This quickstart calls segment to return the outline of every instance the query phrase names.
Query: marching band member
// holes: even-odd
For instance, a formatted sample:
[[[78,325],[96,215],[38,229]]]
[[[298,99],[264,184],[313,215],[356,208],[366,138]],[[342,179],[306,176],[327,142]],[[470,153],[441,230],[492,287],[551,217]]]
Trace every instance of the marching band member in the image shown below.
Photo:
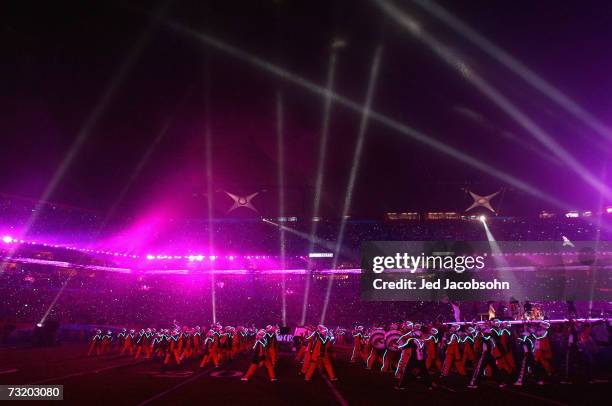
[[[294,361],[303,363],[305,359],[307,352],[309,343],[308,342],[307,337],[311,334],[312,330],[307,326],[299,337],[297,344],[299,347]]]
[[[475,367],[477,358],[475,348],[475,341],[479,333],[474,327],[468,326],[466,330],[462,336],[462,341],[463,347],[461,365],[465,368],[469,361],[473,367]]]
[[[268,373],[269,378],[271,382],[277,381],[275,374],[274,367],[270,359],[268,341],[267,343],[266,336],[267,332],[262,329],[257,332],[256,337],[256,341],[253,347],[253,358],[250,366],[246,373],[241,379],[243,381],[248,381],[254,374],[258,366],[265,366]]]
[[[385,350],[383,354],[383,364],[381,368],[381,372],[387,372],[396,370],[399,363],[401,353],[398,347],[396,352],[395,343],[393,343],[393,338],[398,330],[398,324],[393,323],[389,326],[389,330],[385,336]]]
[[[193,355],[194,351],[193,332],[188,326],[184,326],[181,334],[182,346],[182,351],[180,357],[181,360],[189,358]]]
[[[279,328],[276,326],[268,325],[265,330],[266,334],[266,339],[268,347],[270,358],[270,362],[271,360],[273,366],[275,366],[277,362],[278,356],[278,334]]]
[[[207,333],[202,345],[203,355],[202,361],[199,366],[201,368],[205,367],[211,360],[214,364],[215,368],[219,367],[219,352],[218,348],[219,344],[218,335],[215,331],[211,329]]]
[[[150,343],[147,342],[145,335],[145,329],[141,329],[137,338],[136,341],[137,351],[136,349],[135,359],[138,359],[145,346],[149,347]]]
[[[440,372],[442,371],[442,364],[438,352],[438,347],[439,341],[437,335],[438,335],[438,331],[435,327],[431,327],[427,335],[422,339],[425,341],[426,355],[426,367],[429,372],[432,368],[433,365],[437,371]]]
[[[311,354],[310,347],[311,349],[312,340],[315,335],[316,331],[316,327],[312,326],[308,326],[306,335],[303,341],[303,345],[305,345],[306,349],[303,360],[302,365],[300,369],[300,374],[306,375],[309,367]]]
[[[193,345],[193,349],[194,355],[198,355],[201,353],[202,333],[201,328],[200,326],[196,326],[192,336]]]
[[[240,351],[240,345],[239,336],[236,331],[235,327],[230,327],[229,330],[230,347],[229,352],[229,359],[233,359],[237,356]]]
[[[405,369],[411,354],[411,347],[404,345],[408,339],[408,338],[412,337],[414,325],[412,321],[406,321],[401,324],[400,331],[405,334],[399,337],[398,341],[398,345],[400,349],[400,356],[394,376],[395,379],[400,379]]]
[[[240,352],[244,352],[248,351],[250,342],[248,330],[246,327],[242,326],[238,326],[237,329],[237,337],[239,346],[239,350]]]
[[[127,351],[128,351],[130,356],[134,356],[134,350],[135,330],[131,329],[125,336],[121,350],[120,355],[122,355]]]
[[[501,382],[502,378],[499,369],[497,368],[496,361],[493,355],[493,351],[495,347],[495,342],[492,334],[494,334],[491,329],[487,327],[483,331],[481,335],[482,339],[482,352],[473,373],[473,375],[468,386],[468,388],[474,389],[478,387],[478,383],[484,373],[485,368],[490,368],[494,378],[497,382],[500,382],[499,386],[504,388],[505,384]]]
[[[102,337],[103,337],[102,330],[98,329],[94,331],[96,334],[92,337],[87,356],[89,356],[93,353],[94,349],[96,351],[96,355],[101,355]]]
[[[353,331],[353,336],[354,340],[353,349],[350,360],[351,363],[355,363],[358,359],[366,360],[363,354],[366,345],[364,337],[365,337],[364,330],[364,326],[358,325]]]
[[[100,352],[96,355],[98,355],[109,352],[113,339],[112,332],[111,330],[107,330],[107,331],[103,336],[102,334],[101,342],[99,348]]]
[[[492,329],[495,334],[494,338],[496,343],[496,358],[498,366],[501,369],[508,375],[512,375],[517,367],[513,356],[511,338],[512,334],[508,328],[510,324],[506,323],[502,323],[499,319],[494,321],[494,328]]]
[[[525,329],[518,340],[519,340],[523,352],[523,356],[520,369],[519,374],[515,383],[513,384],[516,386],[522,386],[527,373],[531,370],[537,376],[539,376],[538,369],[536,365],[534,357],[535,343],[536,339],[528,329]],[[540,379],[537,383],[543,383]]]
[[[116,340],[116,341],[117,348],[120,352],[124,345],[124,344],[127,334],[127,329],[123,327],[119,333],[117,333]],[[121,356],[121,351],[120,354]]]
[[[422,332],[419,330],[415,330],[412,337],[408,338],[405,343],[400,346],[405,347],[410,347],[411,349],[409,358],[404,372],[399,382],[395,387],[395,389],[404,390],[406,382],[415,378],[412,371],[418,370],[422,380],[427,387],[431,390],[434,386],[426,366],[425,342],[422,338]]]
[[[461,338],[458,333],[458,326],[452,325],[446,335],[445,340],[446,349],[445,352],[445,357],[443,366],[442,375],[444,377],[448,376],[453,365],[454,365],[460,375],[465,376],[466,374],[462,361],[462,356],[460,350],[460,346]]]
[[[337,380],[331,361],[330,352],[330,348],[334,340],[333,334],[323,325],[319,325],[314,333],[311,334],[310,341],[308,368],[305,375],[305,380],[309,382],[316,368],[325,369],[331,381]]]
[[[368,343],[369,352],[368,356],[366,360],[366,369],[371,370],[375,364],[375,363],[379,363],[384,368],[384,355],[386,351],[384,348],[377,348],[372,345],[372,338],[371,338]],[[383,330],[377,327],[370,330],[369,336],[372,337],[376,331],[377,330]]]
[[[554,374],[554,369],[552,365],[553,354],[552,351],[552,346],[550,340],[548,336],[548,330],[549,324],[543,322],[540,329],[535,332],[534,336],[536,340],[535,345],[534,359],[544,370],[549,377]]]
[[[164,359],[167,352],[167,348],[169,344],[166,338],[165,329],[161,329],[160,331],[155,334],[151,336],[149,345],[147,345],[145,351],[150,351],[152,357]],[[145,336],[145,332],[137,339],[141,341],[138,344],[137,342],[138,348],[135,358],[138,358],[140,352],[144,346],[144,341],[148,339]]]
[[[164,366],[168,364],[173,357],[177,365],[181,365],[181,358],[183,343],[183,338],[181,332],[178,330],[174,330],[171,335],[167,337],[169,344],[164,361]]]

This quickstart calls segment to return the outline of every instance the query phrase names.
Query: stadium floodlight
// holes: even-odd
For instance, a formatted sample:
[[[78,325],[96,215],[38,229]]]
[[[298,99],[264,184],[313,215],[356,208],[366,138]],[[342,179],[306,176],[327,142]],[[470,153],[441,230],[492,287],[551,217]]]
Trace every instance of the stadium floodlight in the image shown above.
[[[227,213],[230,213],[238,208],[243,207],[251,210],[258,213],[257,209],[251,202],[252,199],[257,196],[261,192],[256,192],[252,194],[245,196],[239,196],[229,192],[225,191],[225,192],[235,203],[228,209]]]
[[[479,220],[484,223],[486,222],[486,216],[482,215],[480,217],[479,215]]]
[[[501,192],[498,191],[489,195],[483,196],[478,195],[469,190],[468,192],[473,199],[474,200],[470,207],[469,207],[464,211],[467,212],[477,207],[483,207],[489,210],[494,213],[497,213],[494,209],[491,204],[491,200]]]
[[[2,237],[2,241],[7,244],[9,244],[13,242],[13,238],[10,236],[7,235]]]
[[[347,46],[347,41],[341,38],[334,38],[333,43],[332,41],[331,48],[334,49],[338,49],[343,48]]]

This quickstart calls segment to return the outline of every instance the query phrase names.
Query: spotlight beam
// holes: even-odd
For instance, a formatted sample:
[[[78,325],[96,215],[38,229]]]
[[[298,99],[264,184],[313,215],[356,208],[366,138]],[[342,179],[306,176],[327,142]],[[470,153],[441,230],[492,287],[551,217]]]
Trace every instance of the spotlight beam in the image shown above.
[[[451,14],[441,6],[430,0],[412,0],[417,4],[434,16],[446,24],[456,32],[462,35],[519,77],[570,113],[592,129],[608,140],[612,140],[612,130],[593,115],[587,111],[560,90],[535,73],[520,61],[477,32],[464,22]]]
[[[43,325],[46,319],[49,315],[56,303],[61,296],[68,283],[71,279],[76,273],[76,271],[72,271],[62,285],[60,289],[54,298],[49,306],[38,324]]]
[[[349,213],[352,201],[352,197],[361,159],[365,137],[368,126],[370,115],[370,110],[379,70],[382,51],[382,46],[378,45],[375,51],[371,67],[364,108],[362,114],[359,127],[357,139],[353,156],[353,160],[343,206],[342,215],[334,254],[332,269],[336,268],[339,256],[339,250],[343,243],[344,233],[346,223],[346,219]],[[333,278],[329,277],[325,299],[320,319],[320,324],[324,323],[333,285]]]
[[[208,229],[208,249],[209,253],[213,253],[214,242],[213,221],[213,194],[212,145],[211,110],[210,92],[211,86],[208,64],[206,64],[205,77],[205,135],[205,171],[206,187],[207,207]],[[217,323],[216,292],[216,280],[215,273],[211,271],[211,310],[213,323]],[[212,271],[213,261],[209,261],[209,270]]]
[[[556,157],[545,151],[541,150],[538,145],[532,143],[522,138],[511,132],[499,128],[494,124],[482,115],[464,107],[453,107],[453,111],[480,127],[489,132],[491,132],[515,144],[529,152],[559,167],[563,167],[563,163]]]
[[[386,0],[375,0],[376,4],[382,9],[384,13],[406,29],[414,36],[425,44],[441,59],[454,69],[458,69],[466,80],[508,115],[534,138],[570,167],[575,173],[596,190],[603,192],[607,198],[612,199],[612,191],[594,176],[577,160],[568,152],[549,134],[532,120],[507,98],[474,71],[445,45],[423,30],[418,23],[407,14]]]
[[[501,248],[491,232],[489,227],[485,216],[481,216],[480,220],[483,225],[489,245],[491,248],[491,252],[495,254],[494,259],[495,264],[497,268],[497,272],[500,277],[500,279],[509,282],[511,286],[515,286],[515,288],[518,293],[518,295],[523,296],[522,293],[523,292],[515,276],[511,270],[504,269],[509,265],[505,259],[502,255],[501,256],[502,252]]]
[[[323,115],[323,120],[319,150],[315,188],[313,207],[313,217],[319,217],[321,194],[323,185],[325,162],[326,160],[330,118],[332,102],[332,94],[334,86],[334,82],[337,54],[337,47],[333,47],[329,60],[328,67],[324,108]],[[305,325],[309,298],[310,282],[310,276],[305,279],[304,297],[301,321],[300,325]],[[314,247],[314,238],[317,232],[318,221],[311,221],[311,230],[310,235],[311,239],[308,252],[312,252]]]
[[[592,311],[593,305],[593,299],[595,287],[595,282],[597,278],[597,274],[598,270],[597,267],[594,267],[590,285],[589,298],[588,309],[588,313],[590,316]],[[596,229],[595,248],[595,252],[598,252],[599,250],[601,239],[601,231],[603,224],[603,214],[597,217]],[[602,213],[604,212],[604,196],[600,193],[597,207],[599,212]],[[601,177],[603,182],[607,182],[607,171],[608,167],[607,162],[602,166]]]
[[[283,105],[282,93],[279,91],[277,94],[276,106],[277,124],[277,144],[278,166],[279,201],[279,215],[281,218],[285,216],[285,199],[284,186],[285,182],[284,175],[284,128]],[[285,274],[284,271],[281,275],[281,290],[282,320],[283,326],[287,326],[286,303],[286,281]],[[285,256],[286,252],[285,239],[285,231],[283,228],[279,228],[279,236],[281,265],[281,269],[285,271],[286,265],[286,260]]]
[[[520,179],[506,173],[466,153],[433,138],[424,133],[375,111],[371,111],[369,115],[371,119],[433,149],[481,171],[556,207],[566,210],[570,210],[571,206],[563,202]],[[166,25],[174,31],[197,40],[204,45],[215,49],[227,55],[249,64],[263,71],[268,72],[318,95],[323,96],[329,92],[324,88],[289,71],[208,35],[169,20]],[[330,95],[334,102],[358,113],[362,114],[364,109],[362,105],[334,92]]]

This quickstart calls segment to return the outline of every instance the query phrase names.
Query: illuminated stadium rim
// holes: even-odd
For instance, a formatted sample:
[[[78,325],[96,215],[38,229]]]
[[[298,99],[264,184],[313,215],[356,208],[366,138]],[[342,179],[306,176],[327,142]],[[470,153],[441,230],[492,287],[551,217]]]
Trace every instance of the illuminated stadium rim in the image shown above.
[[[137,269],[117,267],[89,265],[83,265],[62,261],[45,260],[34,258],[12,257],[3,257],[2,261],[9,261],[25,264],[30,264],[43,265],[65,269],[78,270],[136,274],[140,275],[145,274],[162,274],[166,275],[177,274],[183,274],[200,275],[213,274],[244,275],[252,273],[261,274],[276,274],[280,275],[293,274],[309,274],[311,271],[304,269],[287,269],[283,270],[273,269],[252,270],[242,269],[208,269],[202,270],[180,269]],[[346,269],[323,269],[315,272],[318,274],[325,275],[328,274],[360,274],[362,269],[354,268]]]
[[[30,245],[51,248],[63,249],[88,253],[93,254],[97,254],[135,259],[140,258],[145,258],[148,260],[173,260],[186,259],[192,262],[201,262],[205,260],[214,261],[218,259],[224,259],[232,261],[240,259],[253,260],[262,260],[279,258],[279,256],[258,254],[256,255],[208,255],[200,254],[178,255],[156,254],[148,254],[144,256],[100,249],[79,248],[74,246],[35,241],[30,241],[16,238],[6,235],[1,238],[3,243],[8,244]],[[300,255],[296,255],[291,258],[300,259],[305,259],[305,257]]]
[[[14,244],[40,246],[50,248],[64,249],[74,251],[84,252],[92,254],[99,254],[133,259],[144,258],[148,260],[175,260],[186,259],[190,262],[202,262],[206,260],[215,261],[218,259],[225,259],[230,261],[237,260],[263,260],[280,258],[279,256],[271,255],[208,255],[200,254],[178,255],[160,255],[148,254],[145,256],[94,249],[79,248],[72,246],[35,241],[30,241],[14,238],[5,234],[0,240],[5,244]],[[560,255],[577,255],[581,252],[564,251],[560,253],[542,252],[523,252],[501,253],[486,253],[486,255],[493,256],[511,256]],[[294,255],[289,258],[306,260],[306,255]],[[601,251],[599,255],[612,255],[612,251]],[[322,255],[321,258],[327,258]]]

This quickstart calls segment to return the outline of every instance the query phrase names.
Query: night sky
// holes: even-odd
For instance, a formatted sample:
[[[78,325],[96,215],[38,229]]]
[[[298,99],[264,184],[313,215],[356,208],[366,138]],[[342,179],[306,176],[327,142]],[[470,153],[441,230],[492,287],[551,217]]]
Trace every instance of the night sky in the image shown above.
[[[380,70],[371,109],[494,166],[579,209],[596,209],[601,194],[585,182],[424,44],[384,14],[374,1],[233,1],[109,2],[4,2],[0,8],[2,53],[0,67],[0,192],[38,199],[80,134],[84,141],[48,200],[102,212],[116,205],[118,217],[135,215],[163,203],[177,206],[184,217],[205,217],[205,129],[209,126],[212,137],[215,212],[222,213],[232,203],[220,190],[244,194],[266,189],[257,203],[265,214],[277,213],[276,97],[280,91],[284,104],[287,213],[302,216],[311,210],[323,113],[323,98],[233,57],[171,27],[178,25],[203,33],[277,65],[324,87],[331,43],[336,36],[345,40],[348,46],[338,51],[335,92],[363,105],[374,49],[383,46]],[[608,48],[612,38],[612,8],[607,1],[446,1],[438,3],[551,83],[608,126],[612,126],[612,59]],[[501,212],[519,214],[557,208],[487,174],[445,155],[375,121],[370,120],[350,214],[373,218],[387,211],[464,210],[471,202],[462,187],[485,195],[506,187]],[[608,141],[411,1],[393,2],[420,23],[422,28],[460,55],[461,59],[530,117],[598,178],[612,170],[605,165],[610,154]],[[333,104],[321,213],[337,217],[341,212],[361,115],[338,104]],[[136,177],[134,172],[156,138],[157,142]],[[116,201],[129,182],[126,193]]]

